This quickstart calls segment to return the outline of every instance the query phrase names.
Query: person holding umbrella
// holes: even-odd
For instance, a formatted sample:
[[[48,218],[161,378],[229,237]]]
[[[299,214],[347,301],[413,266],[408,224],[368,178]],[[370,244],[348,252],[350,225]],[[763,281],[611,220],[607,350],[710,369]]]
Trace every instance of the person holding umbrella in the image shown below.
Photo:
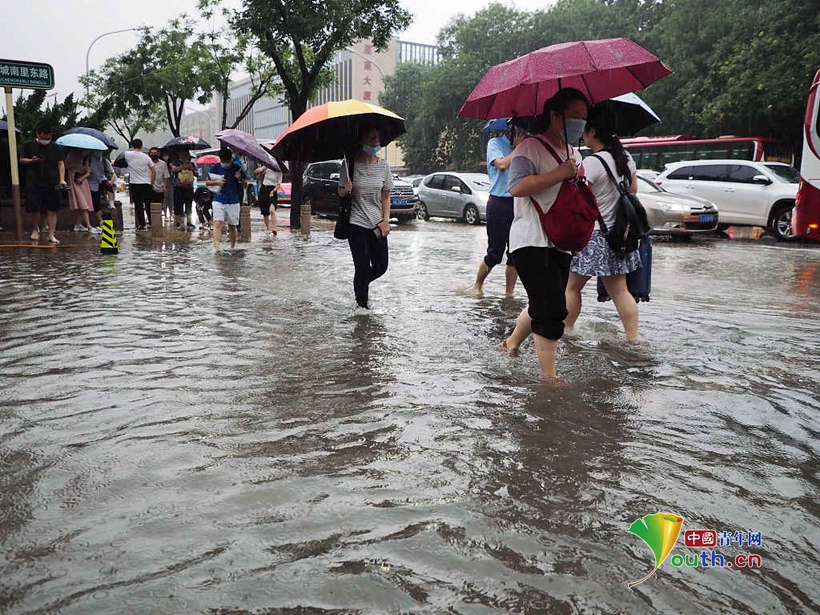
[[[509,191],[514,198],[514,218],[510,231],[509,246],[519,276],[528,295],[529,304],[521,313],[512,334],[499,345],[499,349],[516,356],[520,344],[533,332],[538,360],[544,376],[551,379],[556,378],[556,357],[558,341],[564,333],[564,320],[567,315],[565,295],[571,255],[556,248],[544,232],[539,215],[532,201],[536,201],[544,211],[548,211],[557,198],[562,182],[576,177],[582,158],[577,149],[571,145],[579,142],[585,127],[589,104],[583,93],[573,88],[564,88],[546,102],[536,124],[537,137],[524,140],[513,153],[510,168]]]
[[[369,310],[369,284],[384,274],[388,267],[388,246],[387,237],[390,231],[389,218],[391,204],[390,193],[393,188],[393,180],[389,163],[376,155],[381,149],[381,135],[377,126],[370,124],[362,124],[359,129],[359,137],[355,153],[347,157],[347,178],[344,173],[339,181],[338,194],[342,198],[352,195],[348,242],[350,247],[355,269],[353,286],[357,306]]]
[[[607,241],[599,221],[596,225],[589,243],[581,252],[573,256],[566,293],[568,315],[565,321],[565,331],[571,332],[580,314],[582,301],[581,292],[590,278],[594,276],[602,277],[606,289],[613,301],[623,324],[628,341],[638,341],[638,306],[627,288],[626,274],[641,268],[641,260],[637,249],[623,256],[616,255]],[[615,134],[616,126],[615,117],[601,104],[590,109],[583,137],[584,143],[596,155],[587,157],[583,163],[585,175],[598,203],[600,218],[608,229],[613,229],[620,196],[604,165],[619,182],[627,178],[632,194],[637,192],[636,165]]]
[[[231,248],[235,247],[240,214],[240,206],[242,191],[247,184],[247,176],[244,169],[238,159],[234,160],[233,154],[228,148],[224,148],[219,153],[220,163],[212,166],[206,182],[207,186],[220,186],[219,192],[214,195],[213,204],[213,221],[214,227],[213,236],[215,249],[219,250],[222,235],[223,225],[228,223]],[[212,176],[221,178],[212,180]]]

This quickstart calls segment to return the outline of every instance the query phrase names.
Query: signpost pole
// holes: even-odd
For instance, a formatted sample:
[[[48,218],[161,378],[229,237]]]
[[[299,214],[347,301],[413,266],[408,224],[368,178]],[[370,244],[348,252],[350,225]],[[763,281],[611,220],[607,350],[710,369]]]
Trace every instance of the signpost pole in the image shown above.
[[[12,198],[15,215],[16,229],[16,238],[18,242],[23,242],[23,221],[21,201],[20,185],[15,121],[12,92],[12,88],[5,86],[5,97],[7,114],[8,134],[12,186]]]

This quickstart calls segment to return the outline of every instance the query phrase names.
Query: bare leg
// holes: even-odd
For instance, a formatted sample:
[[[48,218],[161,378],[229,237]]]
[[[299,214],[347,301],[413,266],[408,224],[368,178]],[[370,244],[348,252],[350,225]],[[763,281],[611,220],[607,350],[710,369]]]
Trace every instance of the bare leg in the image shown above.
[[[491,270],[483,259],[482,260],[479,266],[474,284],[468,288],[467,292],[474,297],[481,298],[484,296],[483,291],[483,284]]]
[[[86,230],[90,230],[91,228],[89,213],[87,210],[82,210],[82,213],[81,213],[84,224]]]
[[[626,338],[629,341],[641,341],[638,332],[639,316],[637,303],[629,292],[627,287],[625,274],[615,276],[607,276],[603,278],[606,289],[614,303],[625,330]]]
[[[275,236],[277,233],[277,222],[276,211],[275,207],[271,207],[270,213],[271,215],[272,227],[272,231]]]
[[[534,339],[537,355],[542,372],[545,378],[549,379],[553,379],[557,378],[556,367],[556,359],[558,340],[551,340],[535,333]]]
[[[521,344],[532,332],[531,318],[529,316],[528,307],[524,307],[517,320],[515,329],[512,334],[499,345],[498,350],[507,351],[512,356],[517,356],[519,353],[519,348]]]
[[[516,268],[508,264],[505,269],[505,296],[509,298],[514,297],[514,288],[518,277]]]
[[[40,229],[40,212],[36,212],[32,214],[32,228],[31,239],[36,241],[39,237]]]
[[[265,222],[266,231],[266,235],[269,235],[271,230],[270,223],[270,216],[263,216],[264,224]]]
[[[565,332],[571,332],[580,314],[582,303],[582,299],[581,292],[588,281],[590,277],[570,272],[565,294],[567,310],[568,314],[565,320]]]
[[[223,221],[219,220],[214,220],[213,223],[214,228],[213,235],[214,245],[216,250],[218,250],[220,246],[220,242],[222,237]]]
[[[232,250],[234,248],[236,243],[237,237],[237,227],[234,225],[229,225],[229,234],[231,246]]]
[[[54,234],[56,230],[56,212],[47,211],[46,216],[47,228],[49,241],[56,244],[61,243],[56,238]]]

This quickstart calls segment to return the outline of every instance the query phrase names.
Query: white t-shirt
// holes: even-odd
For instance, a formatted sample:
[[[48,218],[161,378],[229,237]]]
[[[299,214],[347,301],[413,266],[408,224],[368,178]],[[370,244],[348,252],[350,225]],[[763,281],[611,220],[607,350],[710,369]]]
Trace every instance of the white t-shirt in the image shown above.
[[[510,231],[509,242],[509,252],[525,247],[553,247],[552,242],[547,240],[537,211],[529,196],[514,198],[514,217]],[[560,165],[553,156],[537,138],[527,138],[513,151],[510,170],[510,187],[514,186],[525,176],[535,174],[541,174],[553,171]],[[560,190],[560,182],[532,196],[538,203],[543,211],[547,212],[554,202]],[[571,155],[580,166],[582,158],[577,149],[571,146]],[[566,149],[555,150],[562,162],[566,160]]]
[[[599,211],[608,229],[611,229],[615,221],[616,206],[619,200],[619,193],[609,177],[601,162],[593,156],[589,156],[584,161],[582,166],[589,185],[597,200]],[[602,150],[596,153],[604,159],[616,180],[620,181],[614,159],[610,153]],[[631,183],[631,174],[636,173],[636,166],[631,156],[627,153],[630,176],[627,181]],[[596,220],[595,229],[600,230],[600,223]]]
[[[149,156],[143,152],[130,150],[125,152],[125,158],[128,167],[130,178],[129,183],[134,185],[145,184],[150,184],[150,170],[154,165]]]
[[[154,176],[154,181],[152,189],[157,192],[163,192],[167,189],[166,181],[170,176],[167,165],[163,160],[159,160],[153,164]]]
[[[274,187],[279,184],[280,184],[283,178],[283,174],[280,172],[265,167],[265,171],[262,184],[264,186],[269,186]]]

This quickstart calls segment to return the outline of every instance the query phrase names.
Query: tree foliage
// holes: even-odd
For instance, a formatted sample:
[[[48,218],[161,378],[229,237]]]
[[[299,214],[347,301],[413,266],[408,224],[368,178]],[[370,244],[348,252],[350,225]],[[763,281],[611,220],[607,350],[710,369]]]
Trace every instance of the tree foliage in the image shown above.
[[[401,7],[399,0],[243,0],[242,8],[232,14],[231,22],[238,31],[252,37],[259,50],[273,62],[284,91],[284,96],[294,120],[302,115],[317,91],[333,79],[327,67],[334,53],[362,39],[371,39],[377,51],[385,48],[394,32],[402,31],[410,23],[410,14]],[[300,165],[294,165],[292,192],[294,205],[291,209],[291,224],[295,229],[300,226],[301,182]]]
[[[438,35],[442,63],[420,74],[404,67],[388,83],[381,101],[406,116],[408,132],[402,139],[411,169],[420,172],[443,168],[482,168],[484,141],[472,120],[456,118],[457,111],[489,67],[554,43],[625,36],[656,54],[676,72],[640,93],[664,121],[648,130],[647,134],[690,134],[701,137],[735,134],[780,137],[800,145],[803,110],[810,81],[820,62],[820,0],[576,0],[560,0],[547,11],[525,12],[497,4],[489,6],[470,17],[457,16]],[[416,90],[411,105],[400,108],[406,86],[399,83],[402,74],[414,77]]]

